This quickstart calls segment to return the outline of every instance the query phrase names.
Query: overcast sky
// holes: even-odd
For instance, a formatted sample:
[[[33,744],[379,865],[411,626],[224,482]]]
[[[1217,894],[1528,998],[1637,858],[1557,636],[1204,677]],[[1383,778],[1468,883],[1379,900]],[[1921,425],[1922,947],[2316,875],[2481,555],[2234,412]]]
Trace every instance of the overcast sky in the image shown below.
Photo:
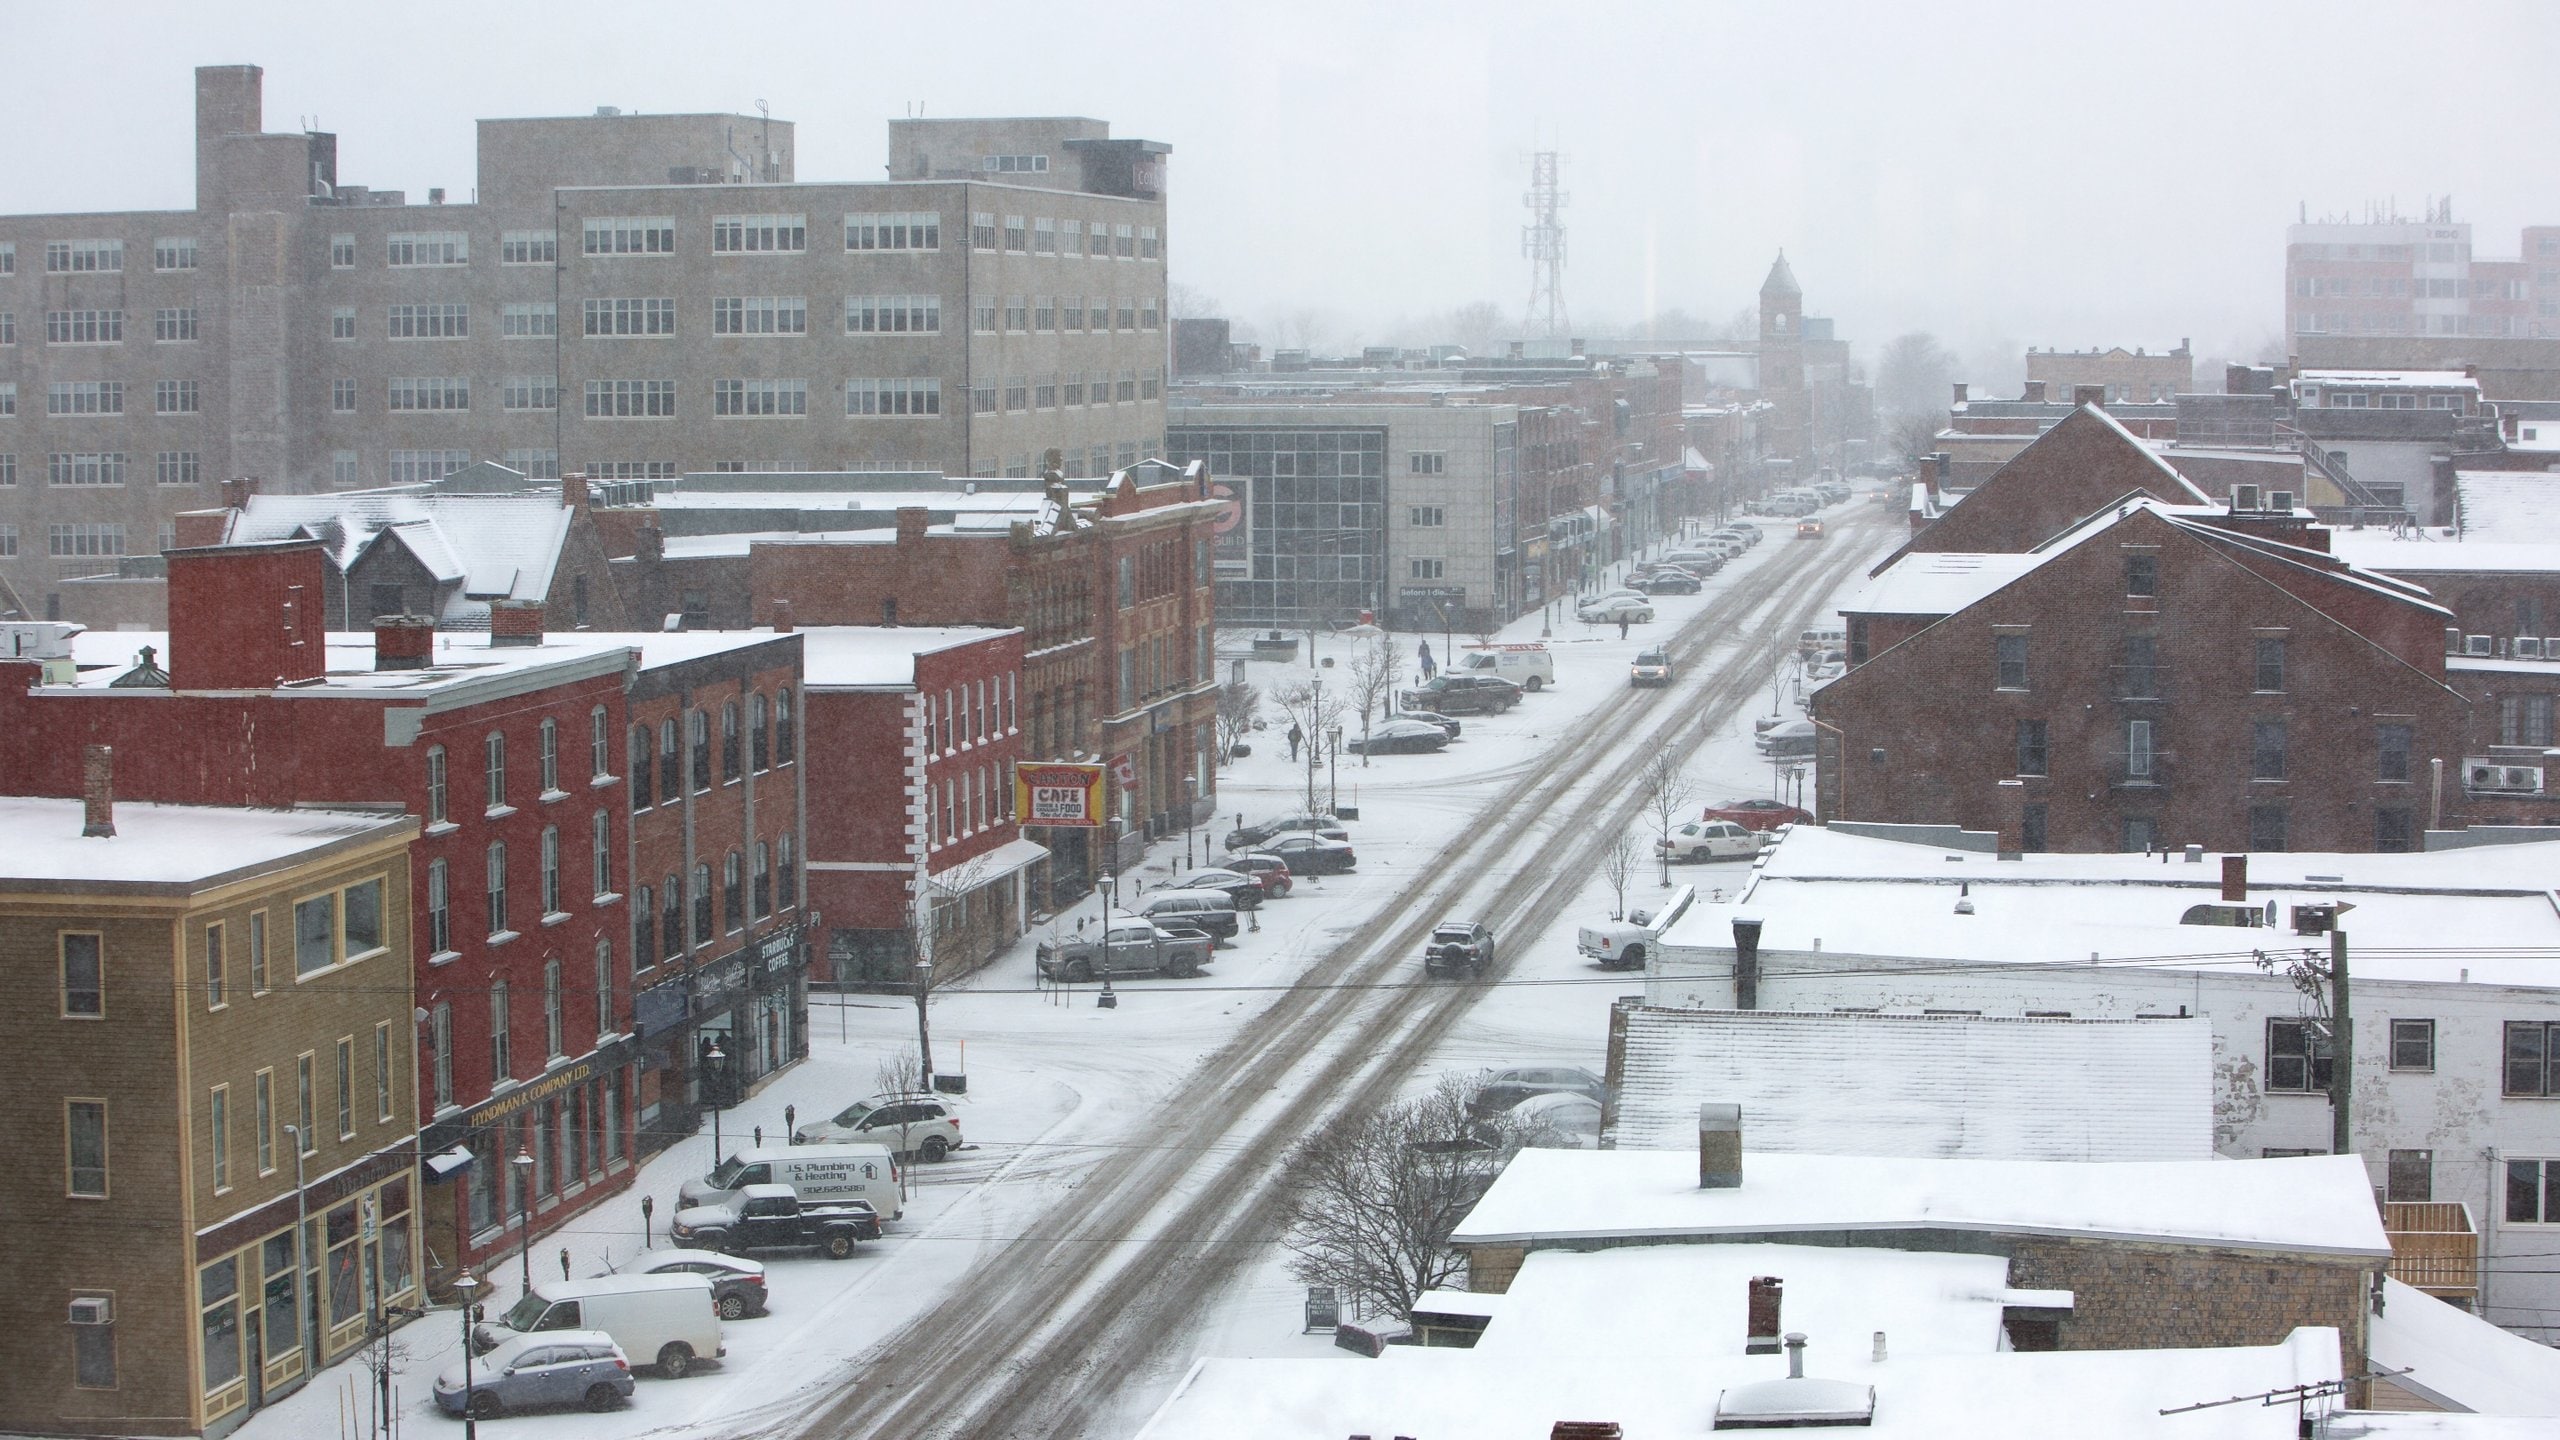
[[[1775,252],[1786,249],[1813,313],[1833,315],[1869,361],[1893,333],[1928,329],[1981,367],[2026,345],[2170,345],[2189,335],[2204,354],[2253,353],[2280,335],[2283,228],[2307,201],[2314,216],[2450,193],[2482,256],[2514,255],[2521,224],[2560,221],[2552,158],[2560,151],[2560,4],[2237,4],[2157,0],[2099,15],[2079,3],[1673,4],[1150,4],[622,4],[122,5],[110,24],[85,5],[0,0],[0,28],[15,59],[0,95],[0,204],[12,212],[170,207],[190,203],[193,66],[264,65],[267,128],[336,131],[344,181],[466,198],[474,182],[473,119],[592,110],[751,111],[759,98],[798,126],[800,179],[878,177],[889,116],[1078,113],[1172,145],[1171,274],[1266,334],[1311,311],[1337,343],[1378,335],[1407,318],[1484,299],[1518,315],[1530,286],[1519,238],[1530,152],[1560,149],[1570,198],[1567,303],[1580,323],[1627,322],[1663,308],[1719,317],[1751,302]]]

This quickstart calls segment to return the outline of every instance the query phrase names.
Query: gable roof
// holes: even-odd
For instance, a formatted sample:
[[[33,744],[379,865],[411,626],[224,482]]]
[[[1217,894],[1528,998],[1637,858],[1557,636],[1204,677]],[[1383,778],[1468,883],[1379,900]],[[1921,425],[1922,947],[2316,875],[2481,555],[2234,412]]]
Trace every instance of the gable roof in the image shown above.
[[[2135,491],[2172,505],[2209,505],[2212,498],[2100,406],[2083,405],[2044,431],[1868,573],[1878,575],[1908,554],[1945,550],[1975,552],[2028,550],[2100,502]]]
[[[492,600],[544,600],[549,594],[574,514],[558,493],[439,493],[429,485],[308,495],[255,495],[233,516],[226,539],[231,543],[298,538],[319,539],[332,569],[342,576],[380,544],[394,544],[407,551],[443,586],[460,585],[444,598],[438,625],[450,629],[486,629]]]
[[[2107,1020],[1931,1015],[1708,1010],[1630,1005],[1620,1012],[1624,1033],[1605,1144],[1620,1148],[1672,1148],[1691,1141],[1700,1102],[1741,1103],[1755,1147],[1775,1151],[2014,1160],[2204,1160],[2212,1157],[2212,1027],[2206,1019]]]

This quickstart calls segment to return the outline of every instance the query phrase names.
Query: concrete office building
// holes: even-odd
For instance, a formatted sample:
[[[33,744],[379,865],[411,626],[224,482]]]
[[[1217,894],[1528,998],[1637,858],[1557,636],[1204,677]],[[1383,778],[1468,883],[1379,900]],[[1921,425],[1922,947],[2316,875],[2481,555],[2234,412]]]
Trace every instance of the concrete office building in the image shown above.
[[[2475,259],[2470,222],[2452,221],[2450,200],[2430,205],[2425,219],[2412,221],[2394,212],[2373,212],[2362,219],[2330,218],[2286,227],[2287,332],[2288,336],[2537,337],[2560,335],[2560,226],[2525,227],[2517,259]]]
[[[743,114],[481,120],[473,204],[340,183],[332,134],[262,134],[262,71],[251,65],[197,71],[198,186],[192,209],[0,218],[0,570],[41,614],[58,581],[167,547],[175,514],[208,503],[212,482],[254,475],[271,494],[432,480],[473,460],[495,460],[530,476],[669,477],[689,471],[929,468],[960,475],[1026,475],[1044,450],[1060,448],[1071,474],[1106,474],[1160,448],[1163,418],[1166,145],[1110,138],[1105,122],[1071,118],[893,123],[889,182],[797,184],[791,124]]]

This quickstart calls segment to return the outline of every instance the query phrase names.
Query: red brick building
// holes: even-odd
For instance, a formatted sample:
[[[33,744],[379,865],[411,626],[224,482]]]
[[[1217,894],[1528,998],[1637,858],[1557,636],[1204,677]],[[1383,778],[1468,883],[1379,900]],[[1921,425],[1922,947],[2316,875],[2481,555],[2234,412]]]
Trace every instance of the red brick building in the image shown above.
[[[807,648],[807,726],[812,746],[843,761],[833,768],[809,827],[809,905],[826,919],[826,976],[843,985],[896,989],[912,983],[919,954],[931,958],[942,978],[974,968],[1022,932],[1048,852],[1022,836],[1013,807],[1013,767],[1026,754],[1019,693],[1024,635],[1015,628],[905,627],[816,627],[800,633]],[[919,913],[930,893],[930,929]]]

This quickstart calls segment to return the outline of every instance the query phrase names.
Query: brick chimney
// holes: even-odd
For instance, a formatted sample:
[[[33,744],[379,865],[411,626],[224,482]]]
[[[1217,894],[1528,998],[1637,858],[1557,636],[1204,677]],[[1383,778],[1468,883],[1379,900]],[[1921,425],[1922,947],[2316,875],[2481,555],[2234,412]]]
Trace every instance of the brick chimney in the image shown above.
[[[772,627],[776,634],[791,634],[794,627],[792,604],[787,598],[774,600],[771,607]]]
[[[581,471],[565,474],[562,479],[562,494],[565,505],[572,511],[583,512],[590,508],[591,501],[588,477]]]
[[[114,821],[113,747],[91,743],[83,748],[84,838],[113,838],[116,833]]]
[[[1743,1184],[1742,1113],[1739,1104],[1707,1103],[1699,1107],[1698,1130],[1699,1158],[1699,1187],[1709,1189],[1738,1188]]]
[[[1957,406],[1965,406],[1968,402],[1969,387],[1967,382],[1953,382],[1952,387],[1953,404]]]
[[[1734,964],[1735,1008],[1739,1010],[1753,1010],[1757,1008],[1760,961],[1759,950],[1764,922],[1755,918],[1736,918],[1731,922],[1734,941]]]
[[[2222,860],[2221,900],[2230,903],[2245,903],[2247,899],[2247,878],[2248,856],[2244,853],[2225,855]]]
[[[900,546],[920,544],[924,539],[930,523],[930,512],[926,507],[902,506],[896,510],[896,543]]]
[[[642,527],[634,538],[634,557],[643,564],[655,564],[663,559],[665,542],[663,530],[655,525]]]
[[[2024,385],[2023,400],[2027,403],[2041,404],[2047,401],[2047,382],[2042,380],[2027,380]]]
[[[306,539],[170,549],[165,555],[170,623],[169,668],[173,690],[260,690],[321,677],[325,672],[325,560],[321,542]]]
[[[506,599],[491,602],[490,643],[493,648],[538,646],[544,642],[545,608],[543,602],[536,600]]]
[[[1572,1421],[1558,1420],[1552,1425],[1549,1440],[1622,1440],[1623,1432],[1620,1422],[1604,1421]]]
[[[2095,406],[2102,407],[2105,403],[2105,385],[2075,385],[2072,390],[2074,407]]]
[[[375,669],[379,671],[426,669],[432,662],[436,622],[431,617],[403,614],[377,617],[374,622]]]
[[[1748,1283],[1746,1354],[1778,1354],[1781,1347],[1781,1317],[1784,1281],[1780,1277],[1763,1276],[1751,1279]]]
[[[233,511],[228,509],[184,510],[174,517],[174,547],[188,548],[222,544],[227,537]]]
[[[220,482],[220,498],[223,507],[235,510],[244,508],[249,499],[260,491],[261,481],[255,476],[240,476]]]

